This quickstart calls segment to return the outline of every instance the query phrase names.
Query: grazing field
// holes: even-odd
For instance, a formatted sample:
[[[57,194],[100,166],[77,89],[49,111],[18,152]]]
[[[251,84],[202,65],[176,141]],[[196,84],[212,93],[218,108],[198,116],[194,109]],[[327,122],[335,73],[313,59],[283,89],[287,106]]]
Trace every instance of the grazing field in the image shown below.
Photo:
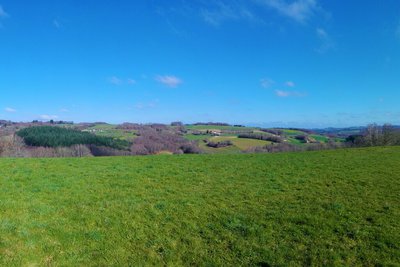
[[[198,140],[209,139],[210,137],[210,135],[204,135],[202,134],[198,135],[188,134],[184,136],[186,137],[185,138],[189,140]]]
[[[232,131],[249,130],[253,130],[257,128],[253,127],[244,127],[230,126],[212,125],[186,125],[185,127],[190,130],[221,130]]]
[[[0,159],[0,266],[82,266],[201,265],[253,265],[257,266],[296,265],[328,265],[349,266],[400,265],[400,147],[374,148],[295,153],[265,154],[203,155],[90,158],[34,159]]]
[[[235,146],[241,150],[245,150],[250,148],[253,147],[260,146],[264,146],[270,144],[271,144],[271,142],[262,140],[251,139],[247,138],[239,138],[236,136],[217,136],[219,137],[214,137],[210,138],[210,141],[217,142],[228,140],[230,140],[233,144]]]
[[[95,134],[100,136],[104,136],[126,140],[131,140],[135,138],[136,136],[136,131],[130,130],[130,131],[119,129],[116,128],[116,125],[106,124],[98,124],[98,125],[90,127],[89,127],[85,130],[87,130]]]
[[[315,135],[310,135],[310,137],[316,139],[314,140],[324,143],[325,141],[325,143],[329,141],[329,137],[321,135],[319,135],[313,134]]]
[[[241,153],[241,150],[236,146],[232,145],[224,147],[216,148],[211,147],[207,146],[207,144],[201,141],[199,141],[199,148],[201,149],[203,153],[212,154],[236,154]]]

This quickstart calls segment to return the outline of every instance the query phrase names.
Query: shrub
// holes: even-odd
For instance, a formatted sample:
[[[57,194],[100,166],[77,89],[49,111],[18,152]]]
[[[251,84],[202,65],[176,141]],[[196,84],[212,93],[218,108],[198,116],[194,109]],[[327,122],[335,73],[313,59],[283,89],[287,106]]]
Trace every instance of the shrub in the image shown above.
[[[207,143],[207,146],[215,148],[227,147],[228,146],[233,145],[233,144],[230,140],[226,140],[226,141],[213,142],[211,141]]]
[[[307,143],[308,141],[307,136],[305,135],[296,135],[295,138],[296,139],[304,143]]]
[[[282,135],[283,133],[283,131],[278,129],[266,129],[262,128],[259,130],[267,133],[270,133],[274,135]]]
[[[247,134],[239,134],[238,137],[241,138],[245,138],[261,140],[274,142],[279,143],[283,142],[283,140],[280,136],[272,135],[260,134],[254,133],[251,133]]]
[[[134,139],[131,149],[132,154],[136,155],[140,155],[155,154],[162,151],[169,151],[175,154],[186,153],[199,153],[200,151],[195,143],[191,141],[187,140],[180,135],[173,131],[168,130],[168,128],[158,127],[154,127],[154,125],[143,127],[138,133],[138,137]]]
[[[217,122],[198,122],[193,124],[194,125],[203,125],[218,126],[229,126],[231,125],[227,123]]]

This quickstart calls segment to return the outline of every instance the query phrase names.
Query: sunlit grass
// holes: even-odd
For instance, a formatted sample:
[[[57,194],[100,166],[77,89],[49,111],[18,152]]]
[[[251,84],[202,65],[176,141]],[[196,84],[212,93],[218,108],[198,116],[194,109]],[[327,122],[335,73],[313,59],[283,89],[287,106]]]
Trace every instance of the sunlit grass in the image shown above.
[[[211,265],[235,266],[239,265],[306,266],[349,266],[398,265],[400,261],[400,147],[385,148],[349,149],[330,151],[271,154],[202,155],[91,158],[37,159],[0,159],[0,266],[76,266]]]
[[[272,143],[269,141],[260,140],[247,138],[239,138],[236,136],[216,136],[218,137],[213,137],[209,139],[214,142],[218,142],[228,140],[232,142],[233,146],[235,146],[241,150],[245,150],[250,148],[253,147],[261,147]]]

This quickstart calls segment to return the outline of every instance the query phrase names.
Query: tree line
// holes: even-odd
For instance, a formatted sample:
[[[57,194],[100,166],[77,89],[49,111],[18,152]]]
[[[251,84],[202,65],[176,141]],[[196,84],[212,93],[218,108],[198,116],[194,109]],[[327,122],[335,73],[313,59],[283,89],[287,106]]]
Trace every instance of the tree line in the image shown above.
[[[99,136],[90,133],[77,130],[59,127],[47,126],[36,126],[32,127],[28,127],[20,130],[16,133],[19,137],[23,138],[24,142],[29,146],[42,147],[69,147],[75,145],[92,145],[103,146],[122,150],[128,148],[130,143],[125,140],[122,140],[109,137]]]
[[[382,126],[375,124],[369,124],[362,134],[354,135],[350,135],[346,140],[350,145],[355,146],[361,147],[366,146],[387,146],[400,145],[400,129],[396,128],[390,124],[385,124]]]
[[[238,138],[245,138],[261,140],[274,142],[279,143],[283,142],[283,141],[282,137],[274,135],[261,134],[255,133],[244,133],[238,135]]]

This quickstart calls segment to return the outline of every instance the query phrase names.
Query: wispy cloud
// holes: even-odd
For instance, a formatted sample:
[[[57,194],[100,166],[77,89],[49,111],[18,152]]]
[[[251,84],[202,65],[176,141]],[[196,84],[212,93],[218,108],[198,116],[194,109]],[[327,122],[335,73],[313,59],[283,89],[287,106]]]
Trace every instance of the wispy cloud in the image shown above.
[[[279,12],[282,15],[301,23],[305,23],[316,13],[318,9],[320,9],[318,5],[317,0],[296,0],[289,3],[285,0],[256,0],[260,3]]]
[[[69,109],[63,108],[62,109],[61,107],[60,112],[65,112],[63,113],[69,112]]]
[[[237,19],[237,16],[229,6],[219,1],[217,4],[218,7],[214,9],[209,9],[203,8],[200,12],[201,15],[205,22],[215,26],[219,25],[222,21],[233,19]]]
[[[280,97],[286,97],[290,96],[290,92],[281,90],[275,90],[275,94]]]
[[[264,88],[269,88],[275,83],[272,79],[268,78],[262,78],[260,81],[260,85]]]
[[[50,120],[54,119],[53,120],[58,118],[58,116],[56,115],[52,115],[42,114],[44,115],[40,115],[39,118],[43,120]]]
[[[295,87],[295,83],[292,81],[286,81],[285,84],[287,87]]]
[[[156,76],[155,80],[171,88],[175,88],[179,86],[179,85],[183,83],[183,81],[179,78],[175,76],[165,75],[163,76],[159,75],[157,76]]]
[[[275,95],[279,97],[304,97],[305,95],[306,94],[295,91],[276,90],[275,91]]]
[[[5,11],[1,5],[0,6],[0,29],[3,28],[3,24],[2,24],[1,20],[9,17],[9,14]]]
[[[328,35],[325,30],[321,28],[317,28],[316,31],[317,36],[322,39],[324,39],[328,38]]]
[[[208,2],[212,4],[202,7],[199,13],[205,22],[214,26],[218,26],[222,23],[226,21],[233,20],[245,20],[255,22],[260,22],[262,21],[254,12],[249,9],[248,5],[244,4],[244,2],[238,1],[218,1],[214,1]]]
[[[333,47],[335,46],[333,41],[329,34],[323,29],[321,28],[317,28],[316,30],[316,34],[321,43],[318,49],[317,48],[317,52],[322,53],[324,53],[331,49],[335,48]]]
[[[7,13],[6,12],[0,4],[0,18],[5,18],[9,17],[9,14]]]
[[[9,113],[13,113],[17,112],[17,110],[13,108],[9,107],[6,107],[4,110]]]
[[[62,26],[61,25],[60,22],[56,19],[54,19],[53,22],[54,27],[58,29]]]
[[[136,80],[129,78],[128,80],[127,78],[127,83],[130,85],[135,85],[137,83]]]
[[[149,102],[145,103],[141,102],[135,104],[134,108],[137,109],[141,110],[142,109],[155,108],[157,105],[159,101],[160,100],[157,99],[153,100]]]
[[[108,81],[110,83],[114,85],[120,85],[122,84],[122,80],[119,78],[115,76],[113,76],[109,78]]]
[[[125,84],[131,85],[135,85],[136,84],[136,80],[135,80],[131,78],[125,79],[127,80],[123,79],[122,79],[116,76],[110,76],[112,77],[108,78],[108,82],[114,85],[118,85],[117,86]]]

